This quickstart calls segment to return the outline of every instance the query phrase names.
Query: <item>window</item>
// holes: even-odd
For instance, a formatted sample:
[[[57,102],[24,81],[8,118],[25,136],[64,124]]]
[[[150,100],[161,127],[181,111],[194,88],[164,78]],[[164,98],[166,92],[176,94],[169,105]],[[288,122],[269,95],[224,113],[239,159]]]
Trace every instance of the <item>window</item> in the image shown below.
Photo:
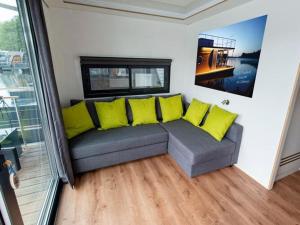
[[[120,95],[137,95],[142,94],[165,93],[169,92],[170,80],[170,73],[171,59],[149,59],[127,58],[115,58],[93,57],[81,57],[81,65],[84,94],[85,98],[99,97]]]
[[[126,68],[90,68],[89,71],[90,80],[91,88],[92,91],[102,90],[119,89],[128,89],[129,87],[129,70]]]
[[[132,68],[131,73],[132,71],[132,88],[137,88],[135,89],[142,88],[163,88],[164,86],[164,77],[165,75],[164,68]]]
[[[50,215],[50,211],[59,183],[59,179],[52,148],[53,149],[47,115],[45,111],[45,107],[38,67],[37,67],[34,42],[32,38],[29,20],[26,5],[27,1],[19,0],[0,0],[0,148],[1,156],[4,156],[6,160],[10,160],[19,178],[19,187],[16,191],[9,188],[0,188],[0,196],[10,196],[16,194],[17,202],[13,204],[13,198],[7,198],[10,204],[5,204],[4,209],[9,216],[8,220],[15,221],[15,218],[25,224],[45,224]],[[20,215],[17,214],[18,210],[20,210]]]

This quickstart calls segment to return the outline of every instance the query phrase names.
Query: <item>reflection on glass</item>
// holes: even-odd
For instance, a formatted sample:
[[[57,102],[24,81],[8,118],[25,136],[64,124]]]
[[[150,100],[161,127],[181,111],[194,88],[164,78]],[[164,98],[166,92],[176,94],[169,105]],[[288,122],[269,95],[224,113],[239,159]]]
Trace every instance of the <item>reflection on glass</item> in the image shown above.
[[[228,64],[234,66],[233,76],[225,78],[219,79],[214,79],[206,81],[201,82],[201,85],[207,87],[211,87],[215,89],[224,91],[249,97],[252,96],[257,69],[258,65],[258,59],[236,58],[231,58],[228,60]]]
[[[132,87],[135,88],[160,88],[164,87],[164,68],[133,68],[132,71]]]
[[[89,71],[91,87],[91,90],[103,90],[116,89],[120,89],[129,88],[129,72],[127,68],[90,68]]]
[[[27,53],[24,36],[17,8],[15,0],[0,0],[0,3],[13,7],[0,7],[0,140],[1,150],[6,160],[11,160],[20,180],[20,187],[15,191],[22,216],[24,224],[36,224],[42,211],[51,182],[54,176],[51,166],[50,160],[44,140],[44,132],[41,120],[40,108],[38,98],[36,92],[35,80],[30,65],[29,57]]]

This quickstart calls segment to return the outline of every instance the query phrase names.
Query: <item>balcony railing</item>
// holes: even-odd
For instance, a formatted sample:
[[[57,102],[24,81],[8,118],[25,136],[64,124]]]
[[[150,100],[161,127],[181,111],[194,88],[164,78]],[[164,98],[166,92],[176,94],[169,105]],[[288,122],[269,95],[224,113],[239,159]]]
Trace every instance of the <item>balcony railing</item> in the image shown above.
[[[213,47],[228,48],[235,49],[236,41],[235,39],[228,38],[212,35],[202,33],[200,34],[199,34],[198,38],[209,39],[209,40],[213,40]]]
[[[41,123],[39,114],[39,110],[37,104],[33,104],[35,102],[31,102],[32,104],[27,104],[23,105],[18,102],[18,98],[13,96],[7,97],[0,97],[0,130],[4,134],[7,129],[17,129],[24,143],[30,143],[39,142],[43,140],[43,135],[41,128]],[[23,102],[25,101],[20,101]]]

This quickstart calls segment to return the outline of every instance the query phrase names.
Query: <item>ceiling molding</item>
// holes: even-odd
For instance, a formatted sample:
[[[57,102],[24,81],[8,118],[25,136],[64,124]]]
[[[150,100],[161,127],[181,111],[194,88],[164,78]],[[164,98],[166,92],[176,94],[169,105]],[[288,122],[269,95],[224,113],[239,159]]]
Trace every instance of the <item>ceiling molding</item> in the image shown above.
[[[184,22],[186,24],[191,24],[198,21],[204,20],[215,15],[222,13],[226,11],[240,6],[247,3],[251,2],[253,0],[227,0],[227,1],[214,7],[210,8],[210,9],[194,15],[194,16],[191,17],[186,19]]]
[[[138,5],[138,1],[135,3],[124,3],[121,1],[111,1],[89,0],[63,0],[64,3],[69,4],[74,4],[93,7],[97,7],[101,8],[106,9],[121,11],[132,13],[138,13],[146,15],[164,17],[175,19],[184,20],[194,15],[202,12],[222,3],[228,0],[200,0],[192,2],[194,6],[192,7],[189,5],[185,7],[173,6],[174,5],[160,3],[154,4],[145,3],[141,4],[142,2]]]
[[[177,1],[178,5],[172,5],[164,2],[171,2],[166,0],[157,0],[159,3],[149,6],[144,2],[154,2],[149,0],[128,0],[126,1],[114,0],[49,0],[44,0],[48,5],[50,7],[66,8],[75,10],[96,12],[105,14],[141,18],[162,21],[185,24],[190,24],[194,22],[214,15],[246,3],[253,0],[191,0],[184,6],[179,5],[179,0]],[[101,2],[102,5],[92,4],[96,2],[97,3]],[[127,2],[126,4],[120,4],[120,2]],[[131,6],[128,2],[133,3]]]

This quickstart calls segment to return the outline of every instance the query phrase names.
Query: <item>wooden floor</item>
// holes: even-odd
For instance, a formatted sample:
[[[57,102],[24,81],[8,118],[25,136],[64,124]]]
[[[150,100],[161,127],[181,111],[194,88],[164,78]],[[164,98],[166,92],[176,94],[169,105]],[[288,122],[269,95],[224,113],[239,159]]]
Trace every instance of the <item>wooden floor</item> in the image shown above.
[[[300,224],[300,172],[290,176],[276,183],[272,191],[268,191],[235,167],[227,168],[191,179],[184,175],[182,171],[170,157],[165,155],[112,167],[88,173],[77,178],[76,190],[72,190],[68,185],[64,186],[57,215],[56,224],[61,225],[91,225],[95,224],[112,225],[168,225],[179,225],[224,224],[237,225],[256,224],[266,225],[270,224],[287,225]]]
[[[51,178],[51,172],[48,158],[46,153],[45,148],[42,143],[37,143],[35,144],[30,144],[23,148],[23,152],[20,158],[21,170],[17,172],[20,182],[20,187],[15,191],[22,216],[25,225],[36,225],[41,211],[45,200]]]

